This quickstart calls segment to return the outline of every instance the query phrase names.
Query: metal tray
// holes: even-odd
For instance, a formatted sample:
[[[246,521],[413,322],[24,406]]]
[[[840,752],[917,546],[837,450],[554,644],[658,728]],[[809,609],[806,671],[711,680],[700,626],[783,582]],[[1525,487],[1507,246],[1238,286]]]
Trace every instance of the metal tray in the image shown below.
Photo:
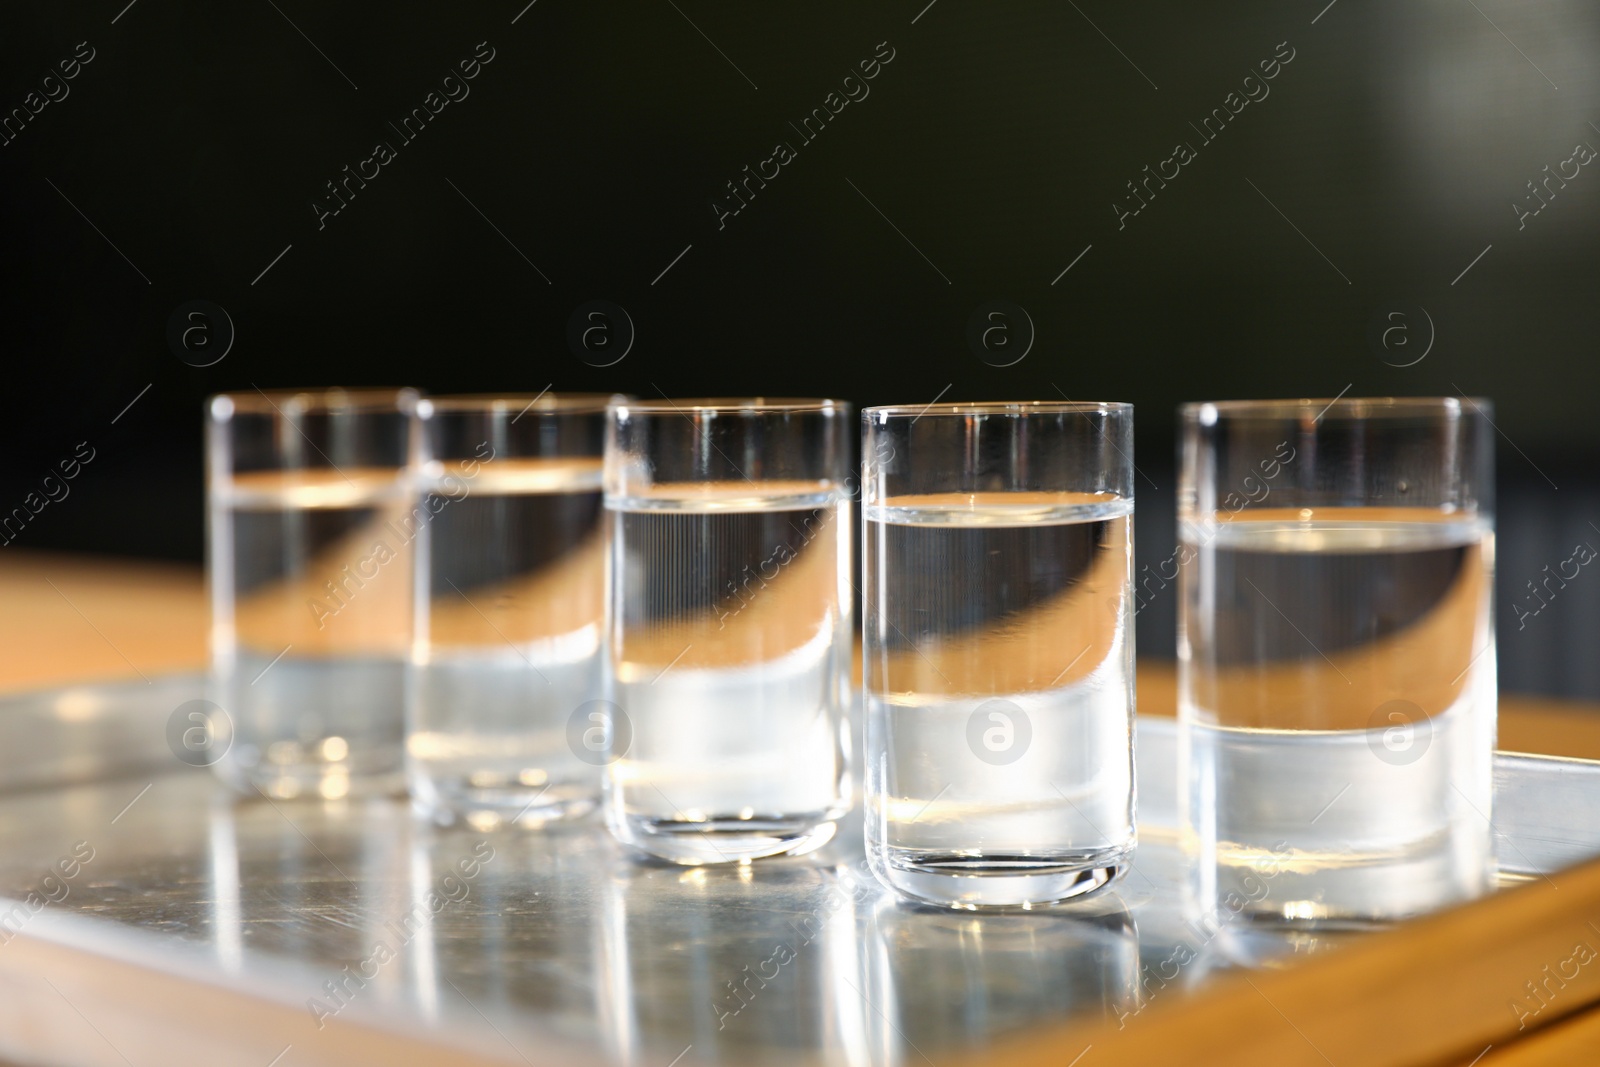
[[[906,906],[890,898],[863,869],[859,817],[817,854],[729,869],[684,869],[628,857],[592,819],[542,832],[441,830],[413,819],[404,801],[242,801],[171,755],[164,736],[172,710],[205,692],[199,677],[172,677],[145,684],[79,687],[0,700],[0,1058],[20,1064],[115,1065],[178,1061],[275,1067],[361,1063],[624,1063],[669,1067],[706,1063],[937,1064],[1040,1022],[1131,1016],[1227,970],[1323,950],[1352,935],[1237,935],[1199,923],[1184,902],[1185,871],[1174,828],[1175,735],[1171,721],[1142,719],[1138,735],[1141,843],[1133,872],[1095,907],[993,916]],[[1503,885],[1533,878],[1600,854],[1600,762],[1497,754],[1494,828]]]

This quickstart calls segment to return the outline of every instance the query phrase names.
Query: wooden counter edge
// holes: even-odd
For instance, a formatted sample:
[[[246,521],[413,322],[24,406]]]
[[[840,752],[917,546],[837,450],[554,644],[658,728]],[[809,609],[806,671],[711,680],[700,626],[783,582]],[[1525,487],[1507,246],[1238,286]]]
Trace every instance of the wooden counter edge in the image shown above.
[[[1100,1067],[1170,1063],[1273,1067],[1302,1064],[1371,1067],[1408,1067],[1469,1062],[1488,1046],[1504,1047],[1600,1001],[1600,860],[1355,941],[1326,956],[1270,970],[1220,976],[1204,993],[1158,1002],[1124,1021],[1040,1031],[994,1048],[977,1063],[1010,1067]]]

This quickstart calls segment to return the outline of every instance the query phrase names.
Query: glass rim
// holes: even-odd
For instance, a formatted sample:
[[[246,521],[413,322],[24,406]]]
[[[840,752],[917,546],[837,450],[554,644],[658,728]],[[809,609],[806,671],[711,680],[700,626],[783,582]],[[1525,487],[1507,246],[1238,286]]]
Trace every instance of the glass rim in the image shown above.
[[[498,413],[507,411],[568,414],[603,413],[611,402],[626,398],[617,393],[558,393],[546,391],[541,393],[483,393],[431,395],[420,399],[419,415],[426,417],[439,412],[458,413]]]
[[[1456,396],[1403,396],[1255,399],[1187,402],[1179,406],[1180,417],[1184,422],[1207,423],[1206,413],[1212,417],[1277,419],[1298,417],[1310,412],[1318,422],[1327,417],[1350,419],[1372,419],[1428,415],[1457,417],[1464,414],[1485,415],[1494,408],[1491,399],[1464,395]]]
[[[1021,401],[956,401],[921,405],[911,404],[883,405],[867,407],[862,410],[863,419],[868,421],[911,416],[915,419],[923,416],[1008,415],[1015,416],[1052,413],[1115,414],[1132,413],[1133,404],[1124,402],[1053,400],[1025,400]]]
[[[846,413],[851,406],[847,401],[824,398],[754,396],[750,397],[718,397],[638,399],[628,398],[615,399],[608,406],[609,411],[636,412],[647,414],[714,414],[811,413]]]
[[[317,388],[223,392],[208,397],[207,408],[214,419],[226,419],[237,413],[286,415],[286,409],[296,414],[342,412],[369,414],[410,413],[424,395],[415,387],[322,387]]]

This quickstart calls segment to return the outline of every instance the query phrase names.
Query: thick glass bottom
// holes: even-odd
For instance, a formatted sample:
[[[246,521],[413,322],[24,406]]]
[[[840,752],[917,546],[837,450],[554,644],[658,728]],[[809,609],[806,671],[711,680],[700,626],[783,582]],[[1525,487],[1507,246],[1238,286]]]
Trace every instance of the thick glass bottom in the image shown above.
[[[384,761],[370,761],[359,767],[343,761],[260,762],[250,766],[227,758],[215,766],[219,776],[235,789],[248,796],[264,795],[273,800],[362,798],[403,795],[406,787],[404,771],[397,757],[390,766]]]
[[[690,821],[612,813],[609,821],[613,834],[624,843],[660,859],[686,865],[739,863],[772,856],[805,854],[827,843],[836,833],[836,823],[828,816],[712,816],[702,820]]]
[[[1026,910],[1089,898],[1116,882],[1131,866],[1130,846],[1086,852],[1053,852],[1027,855],[941,852],[892,848],[872,850],[871,865],[878,879],[900,895],[928,904],[969,910],[992,909]]]
[[[1216,856],[1198,858],[1203,890],[1205,876],[1215,872],[1210,894],[1202,893],[1200,904],[1212,906],[1221,919],[1267,929],[1356,930],[1379,927],[1478,897],[1493,885],[1487,848],[1475,839],[1488,833],[1471,826],[1382,852],[1333,852],[1293,848],[1281,843],[1274,849],[1246,849],[1230,843],[1218,848]]]
[[[472,776],[433,776],[413,770],[409,776],[413,810],[442,827],[463,822],[483,832],[505,824],[533,827],[557,820],[578,818],[591,812],[598,805],[599,793],[597,784],[580,782],[551,783],[537,788],[512,781],[504,784],[486,785],[474,781]]]

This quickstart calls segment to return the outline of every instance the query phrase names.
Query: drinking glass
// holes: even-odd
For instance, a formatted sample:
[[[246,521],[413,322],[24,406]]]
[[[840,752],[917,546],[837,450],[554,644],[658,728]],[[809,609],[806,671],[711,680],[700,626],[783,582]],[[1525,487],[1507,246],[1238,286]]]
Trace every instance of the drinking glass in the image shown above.
[[[1198,903],[1230,917],[1272,923],[1340,925],[1404,917],[1477,894],[1487,887],[1491,866],[1490,807],[1496,715],[1496,677],[1493,620],[1492,430],[1486,402],[1461,397],[1202,402],[1181,410],[1179,684],[1181,802],[1187,845],[1198,860]]]
[[[864,679],[867,709],[865,826],[869,861],[883,883],[914,900],[965,908],[1037,906],[1086,895],[1109,884],[1127,867],[1135,839],[1132,728],[1134,708],[1132,409],[1128,404],[1027,402],[867,408],[864,420]]]
[[[619,401],[610,406],[603,474],[608,533],[607,618],[613,708],[601,730],[608,744],[606,801],[609,825],[620,841],[683,865],[730,862],[813,849],[833,836],[835,820],[849,807],[845,731],[851,645],[851,533],[849,407],[833,399],[752,399]]]
[[[405,666],[411,635],[413,543],[422,518],[414,512],[411,481],[417,437],[416,392],[408,389],[331,389],[320,391],[231,393],[211,397],[207,430],[208,565],[213,683],[224,710],[216,744],[225,754],[214,766],[236,789],[277,798],[392,793],[402,787]]]
[[[415,669],[407,737],[408,775],[414,805],[443,824],[463,819],[482,830],[510,820],[532,824],[588,812],[599,800],[601,754],[568,742],[569,722],[585,703],[602,698],[604,547],[601,500],[601,458],[608,395],[545,395],[533,396],[455,396],[426,398],[417,405],[422,428],[421,500],[429,517],[418,538]]]

